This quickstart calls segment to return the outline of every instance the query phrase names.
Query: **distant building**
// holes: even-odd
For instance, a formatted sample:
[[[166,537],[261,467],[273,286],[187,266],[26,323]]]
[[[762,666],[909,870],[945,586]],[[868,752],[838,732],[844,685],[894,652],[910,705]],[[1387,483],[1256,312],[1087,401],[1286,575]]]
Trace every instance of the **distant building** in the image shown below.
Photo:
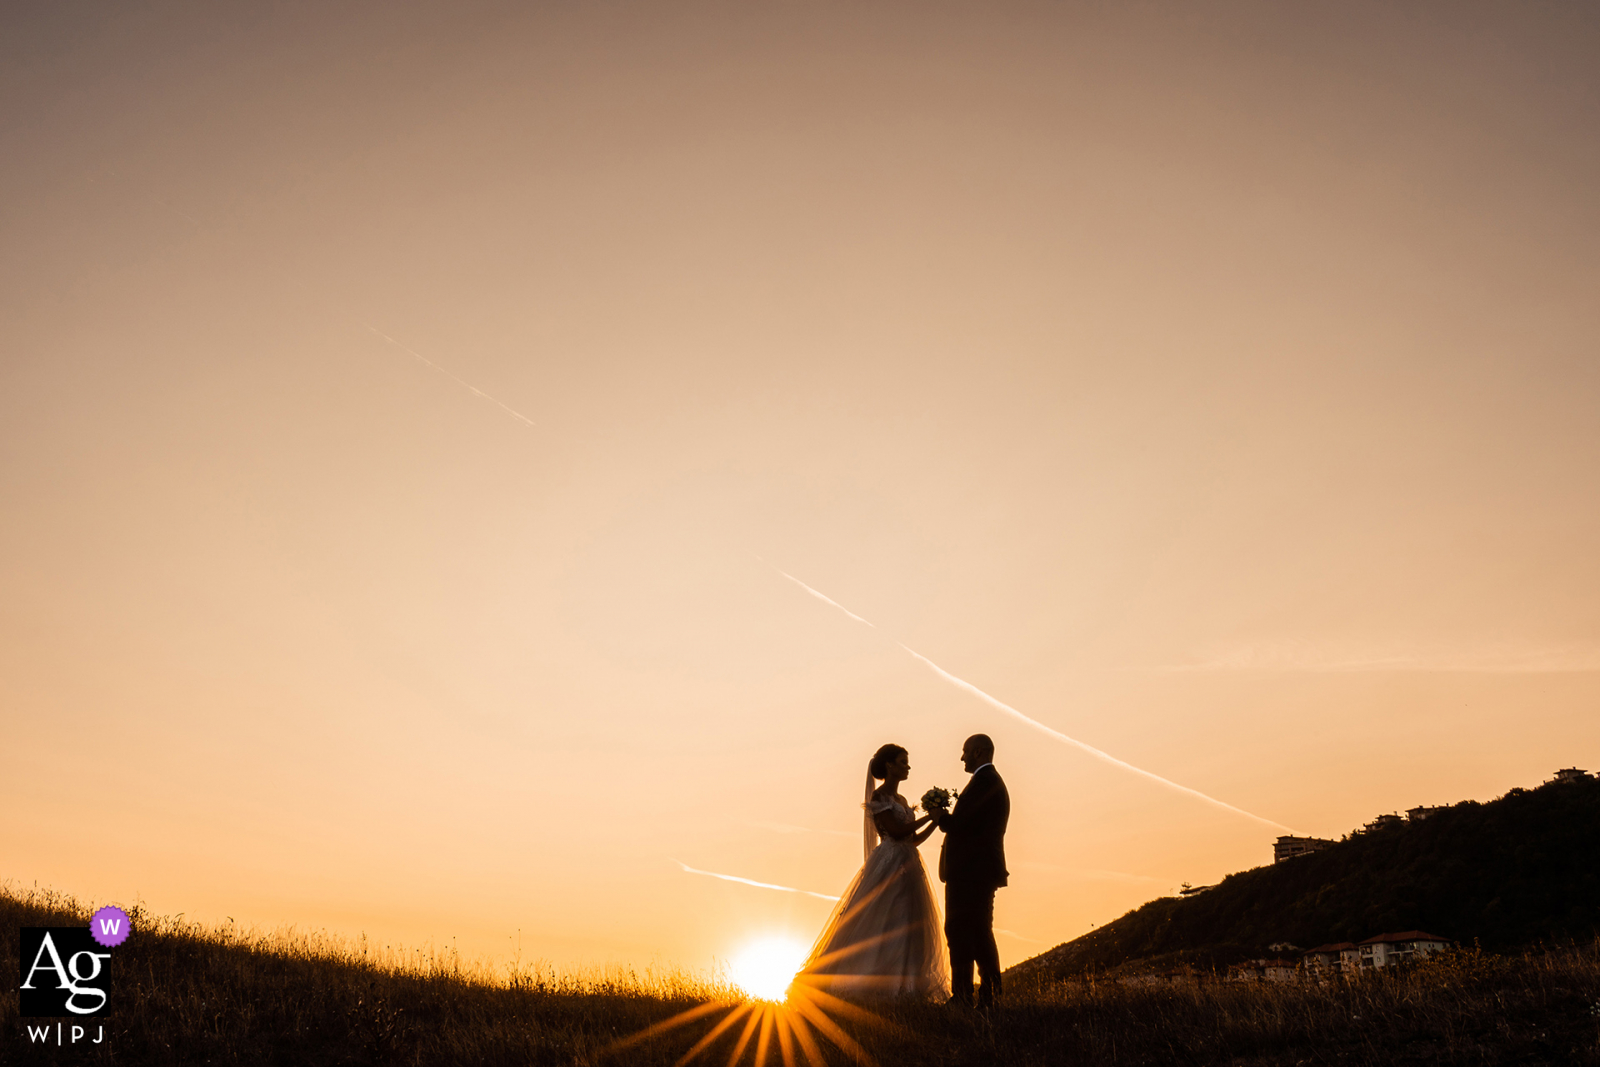
[[[1423,820],[1448,809],[1447,805],[1439,806],[1421,806],[1413,808],[1407,810],[1407,816],[1409,820],[1414,822]]]
[[[1274,848],[1274,862],[1281,862],[1292,857],[1320,851],[1338,843],[1333,840],[1291,836],[1277,837]]]
[[[1378,815],[1374,820],[1364,825],[1368,832],[1391,828],[1401,825],[1404,820],[1396,813]]]
[[[1376,969],[1393,966],[1407,959],[1419,959],[1450,948],[1455,943],[1449,939],[1419,931],[1413,930],[1398,933],[1384,934],[1356,943],[1345,942],[1320,945],[1303,953],[1302,960],[1305,971],[1314,974],[1352,973],[1364,969]]]
[[[1589,779],[1590,775],[1587,771],[1576,768],[1567,768],[1555,771],[1552,782],[1572,782]]]
[[[1288,959],[1271,959],[1264,964],[1262,976],[1264,980],[1284,982],[1296,980],[1298,968],[1296,962]]]
[[[1286,982],[1295,980],[1297,973],[1295,961],[1283,959],[1256,959],[1232,965],[1228,968],[1227,981],[1257,981]]]
[[[1364,969],[1389,967],[1410,959],[1419,959],[1447,949],[1453,944],[1452,940],[1416,930],[1397,933],[1383,934],[1364,940],[1358,944],[1357,966]]]
[[[1345,953],[1356,954],[1357,946],[1350,942],[1324,944],[1303,953],[1302,961],[1307,971],[1315,973],[1327,973],[1338,972],[1344,969],[1343,962]]]

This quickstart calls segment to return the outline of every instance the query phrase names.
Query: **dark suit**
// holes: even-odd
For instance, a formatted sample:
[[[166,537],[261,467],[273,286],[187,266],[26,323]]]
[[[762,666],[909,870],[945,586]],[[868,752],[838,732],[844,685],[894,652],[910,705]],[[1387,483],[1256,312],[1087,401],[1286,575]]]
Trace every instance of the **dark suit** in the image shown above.
[[[960,795],[954,809],[937,824],[945,836],[940,856],[939,876],[946,886],[946,912],[945,927],[953,974],[953,996],[969,1003],[973,995],[973,966],[976,962],[981,982],[979,1004],[991,1002],[1002,990],[998,954],[993,932],[993,906],[995,890],[1008,884],[1003,843],[1010,808],[1008,791],[992,764],[978,768]]]

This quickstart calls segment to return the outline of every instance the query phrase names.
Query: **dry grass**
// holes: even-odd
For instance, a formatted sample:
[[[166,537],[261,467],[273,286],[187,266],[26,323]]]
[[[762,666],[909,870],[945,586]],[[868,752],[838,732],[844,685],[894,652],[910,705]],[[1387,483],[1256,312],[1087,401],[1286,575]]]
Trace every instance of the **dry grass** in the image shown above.
[[[1209,982],[1184,986],[1129,986],[1118,983],[1072,983],[1030,990],[1018,1012],[1039,1015],[1024,1031],[1048,1029],[1053,1011],[1071,1017],[1076,1042],[1057,1029],[1063,1048],[1094,1062],[1205,1064],[1600,1064],[1600,945],[1596,944],[1499,957],[1472,951],[1437,957],[1402,972],[1368,973],[1355,978],[1272,983]]]
[[[721,1009],[656,1038],[614,1050],[614,1042],[698,1005],[730,998],[731,990],[713,980],[677,972],[596,971],[559,973],[534,965],[499,970],[464,964],[449,951],[381,952],[366,944],[290,932],[267,934],[201,926],[143,913],[135,914],[135,937],[116,951],[113,1007],[104,1044],[77,1048],[29,1047],[13,991],[0,1001],[0,1060],[7,1062],[169,1064],[672,1064],[717,1022]],[[1510,957],[1466,953],[1429,962],[1407,973],[1325,983],[1129,986],[1113,982],[1048,983],[1010,990],[1005,1008],[991,1019],[910,1002],[877,1008],[876,1021],[839,1020],[880,1064],[1360,1064],[1600,1064],[1600,943]],[[86,924],[89,910],[68,897],[41,891],[0,890],[0,969],[18,974],[18,927]],[[736,1025],[703,1052],[700,1063],[725,1065],[739,1035]],[[844,1054],[822,1042],[829,1063],[847,1063]],[[753,1063],[754,1042],[739,1061]]]

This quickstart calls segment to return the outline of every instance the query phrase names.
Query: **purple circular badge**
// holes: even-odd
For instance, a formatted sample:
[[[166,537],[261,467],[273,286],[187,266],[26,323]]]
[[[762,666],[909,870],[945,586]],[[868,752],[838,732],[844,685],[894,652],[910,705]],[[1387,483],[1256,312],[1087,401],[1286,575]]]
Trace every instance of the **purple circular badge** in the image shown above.
[[[90,929],[91,935],[97,943],[104,947],[110,948],[118,946],[124,942],[131,932],[131,921],[126,913],[114,906],[106,906],[98,910],[90,920]]]

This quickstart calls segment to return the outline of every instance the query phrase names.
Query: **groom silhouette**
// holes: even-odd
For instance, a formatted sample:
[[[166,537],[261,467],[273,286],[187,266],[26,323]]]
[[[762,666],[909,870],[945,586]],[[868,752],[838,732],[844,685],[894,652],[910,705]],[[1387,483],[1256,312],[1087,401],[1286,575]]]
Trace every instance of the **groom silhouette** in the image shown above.
[[[976,962],[981,984],[978,993],[978,1008],[989,1008],[1001,994],[1001,977],[993,927],[994,892],[1008,883],[1003,844],[1010,808],[1008,791],[993,765],[994,744],[986,734],[975,734],[967,739],[962,750],[963,766],[972,776],[951,812],[936,817],[936,825],[945,835],[939,863],[939,877],[946,887],[945,929],[952,969],[952,1004],[973,1004],[973,966]]]

